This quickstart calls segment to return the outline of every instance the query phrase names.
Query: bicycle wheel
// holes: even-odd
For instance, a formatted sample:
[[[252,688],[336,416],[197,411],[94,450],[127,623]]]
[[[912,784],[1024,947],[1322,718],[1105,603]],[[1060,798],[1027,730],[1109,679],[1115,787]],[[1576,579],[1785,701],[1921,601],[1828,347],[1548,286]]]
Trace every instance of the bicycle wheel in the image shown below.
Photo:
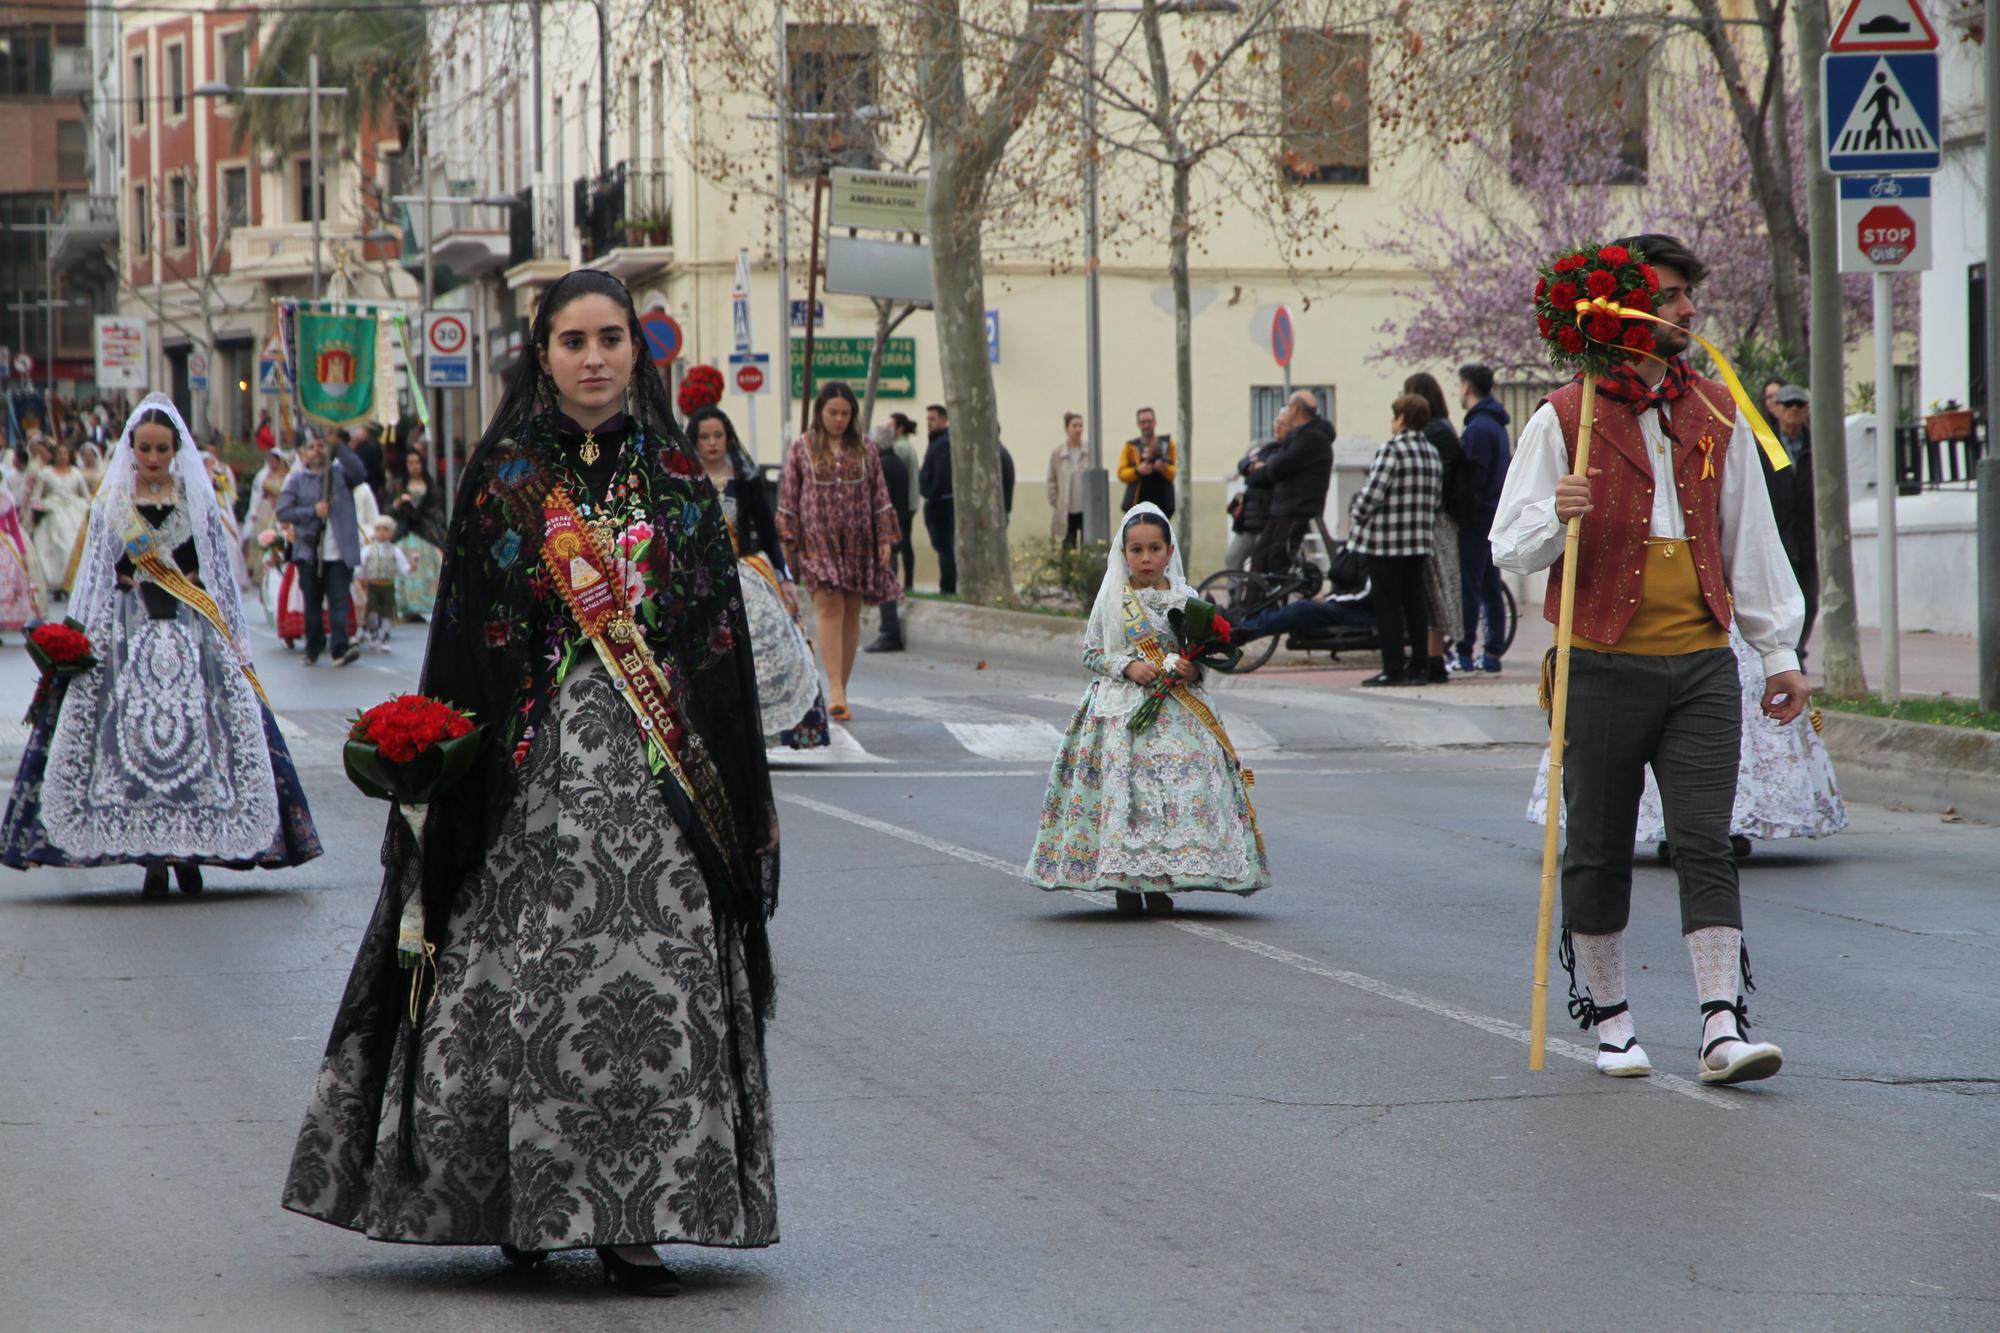
[[[1505,624],[1500,646],[1500,656],[1504,656],[1513,643],[1518,627],[1518,608],[1513,592],[1503,580],[1500,585]]]
[[[1229,570],[1216,573],[1203,580],[1197,589],[1203,600],[1209,601],[1233,621],[1240,621],[1281,604],[1286,600],[1283,586],[1274,587],[1267,576],[1243,571]],[[1277,635],[1266,635],[1245,645],[1242,657],[1234,668],[1226,669],[1229,674],[1244,674],[1255,670],[1269,660],[1278,646]]]

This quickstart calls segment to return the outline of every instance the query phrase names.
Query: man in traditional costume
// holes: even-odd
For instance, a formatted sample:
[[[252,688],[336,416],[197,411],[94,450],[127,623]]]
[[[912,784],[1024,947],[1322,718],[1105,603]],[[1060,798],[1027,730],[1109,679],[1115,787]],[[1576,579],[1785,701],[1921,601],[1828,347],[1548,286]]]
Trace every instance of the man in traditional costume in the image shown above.
[[[1572,476],[1584,392],[1580,380],[1552,392],[1524,427],[1490,533],[1495,563],[1520,574],[1551,570],[1544,617],[1557,623],[1566,520],[1581,515],[1564,778],[1568,836],[1562,867],[1562,959],[1571,972],[1571,1015],[1599,1033],[1598,1069],[1618,1078],[1651,1073],[1625,997],[1623,937],[1629,915],[1635,827],[1648,764],[1659,782],[1703,1023],[1698,1075],[1704,1083],[1734,1083],[1770,1077],[1783,1062],[1776,1044],[1748,1041],[1744,989],[1752,989],[1730,833],[1742,724],[1736,662],[1727,637],[1732,622],[1764,663],[1764,713],[1788,725],[1806,709],[1810,692],[1796,653],[1805,606],[1775,525],[1749,422],[1727,412],[1729,390],[1692,372],[1684,358],[1705,264],[1672,237],[1650,233],[1614,243],[1642,255],[1659,280],[1652,301],[1657,356],[1636,355],[1599,379],[1589,473]]]

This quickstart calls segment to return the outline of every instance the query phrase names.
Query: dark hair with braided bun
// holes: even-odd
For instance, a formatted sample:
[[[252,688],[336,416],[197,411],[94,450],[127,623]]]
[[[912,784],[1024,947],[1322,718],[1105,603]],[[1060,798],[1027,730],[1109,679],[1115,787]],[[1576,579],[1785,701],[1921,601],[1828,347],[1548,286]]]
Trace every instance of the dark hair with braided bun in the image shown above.
[[[636,358],[629,389],[632,413],[651,439],[663,446],[676,447],[692,459],[692,451],[676,420],[663,376],[649,355],[634,301],[627,287],[618,278],[598,270],[576,269],[554,282],[543,294],[532,325],[529,342],[508,381],[500,403],[479,444],[482,449],[503,438],[517,437],[527,421],[559,408],[554,386],[542,368],[541,355],[550,345],[554,316],[571,302],[591,294],[609,297],[623,309]]]

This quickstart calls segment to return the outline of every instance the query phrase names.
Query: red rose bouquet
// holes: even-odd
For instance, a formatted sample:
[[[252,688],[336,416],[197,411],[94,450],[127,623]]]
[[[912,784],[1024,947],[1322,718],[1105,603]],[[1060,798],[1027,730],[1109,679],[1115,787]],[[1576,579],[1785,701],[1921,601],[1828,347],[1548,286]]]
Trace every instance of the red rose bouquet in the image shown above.
[[[722,399],[726,387],[724,377],[717,368],[704,364],[697,364],[687,369],[677,395],[678,405],[684,418],[702,408],[715,405]]]
[[[1169,622],[1183,646],[1178,654],[1170,655],[1143,702],[1128,721],[1128,729],[1141,733],[1156,719],[1164,700],[1181,678],[1172,669],[1178,660],[1186,660],[1201,666],[1224,671],[1232,670],[1242,658],[1242,648],[1232,645],[1233,629],[1229,622],[1212,603],[1191,598],[1184,606],[1168,611]]]
[[[428,805],[439,791],[461,778],[476,757],[482,736],[469,715],[428,696],[409,693],[379,704],[356,717],[342,752],[348,778],[366,795],[394,802],[414,835],[420,841]],[[398,941],[398,958],[405,967],[420,965],[430,957],[433,947],[425,939],[421,893],[413,889],[405,903]]]
[[[26,645],[30,656],[40,671],[40,679],[24,721],[31,724],[38,720],[51,695],[71,678],[97,666],[92,643],[81,625],[71,618],[59,622],[43,622],[26,631]]]
[[[1600,376],[1616,366],[1652,353],[1655,345],[1653,321],[1633,315],[1650,315],[1660,279],[1639,250],[1622,245],[1585,246],[1559,255],[1541,268],[1533,296],[1538,328],[1552,362],[1558,369]]]

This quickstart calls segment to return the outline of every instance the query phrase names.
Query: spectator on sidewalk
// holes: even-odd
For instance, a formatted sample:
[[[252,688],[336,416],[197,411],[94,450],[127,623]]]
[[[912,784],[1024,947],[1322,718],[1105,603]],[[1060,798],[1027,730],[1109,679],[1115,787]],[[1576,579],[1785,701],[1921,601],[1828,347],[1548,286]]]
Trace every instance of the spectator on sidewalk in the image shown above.
[[[1227,570],[1248,570],[1256,546],[1268,522],[1273,488],[1265,486],[1250,487],[1248,478],[1267,464],[1283,448],[1283,439],[1275,438],[1251,446],[1239,463],[1237,473],[1246,484],[1229,505],[1232,535],[1225,549],[1223,568]],[[1281,409],[1280,419],[1286,415]]]
[[[1508,412],[1492,395],[1493,372],[1484,364],[1470,363],[1459,368],[1464,425],[1460,443],[1475,505],[1471,520],[1462,526],[1459,548],[1463,626],[1454,648],[1453,670],[1499,673],[1506,627],[1500,574],[1493,562],[1489,534],[1511,459]],[[1474,661],[1472,654],[1482,612],[1485,618],[1484,652]]]
[[[1809,426],[1810,394],[1799,385],[1782,385],[1775,394],[1774,426],[1794,466],[1775,472],[1767,456],[1759,452],[1773,512],[1787,558],[1804,597],[1805,617],[1797,646],[1802,665],[1806,655],[1805,647],[1814,626],[1819,598],[1819,580],[1811,435]]]
[[[1463,637],[1462,593],[1458,554],[1460,525],[1470,525],[1475,509],[1470,474],[1466,467],[1457,431],[1452,427],[1441,385],[1429,372],[1418,372],[1406,378],[1403,391],[1423,397],[1430,413],[1423,432],[1438,454],[1442,468],[1441,493],[1431,554],[1425,568],[1425,585],[1430,628],[1425,669],[1428,684],[1448,683],[1450,678],[1444,655],[1448,645]]]
[[[1766,421],[1776,422],[1778,401],[1777,397],[1780,390],[1785,387],[1783,381],[1776,379],[1769,379],[1763,385],[1761,391],[1761,400]]]
[[[957,591],[957,567],[955,545],[955,502],[953,490],[953,464],[949,414],[943,404],[931,404],[926,408],[929,442],[919,474],[919,489],[924,502],[924,521],[940,563],[940,594],[955,595]],[[1003,512],[1010,516],[1015,482],[1015,471],[1010,452],[1001,443],[1000,454]]]
[[[1349,549],[1366,557],[1383,665],[1382,673],[1362,683],[1371,686],[1421,685],[1426,681],[1425,647],[1429,630],[1423,570],[1434,540],[1442,487],[1442,466],[1436,451],[1422,433],[1430,411],[1422,395],[1404,394],[1392,402],[1391,436],[1377,449],[1367,481],[1351,502]]]
[[[1357,591],[1329,590],[1314,598],[1298,600],[1267,609],[1232,624],[1232,643],[1242,644],[1271,635],[1315,635],[1338,629],[1365,629],[1376,625],[1369,585],[1365,582]]]
[[[1141,407],[1135,416],[1139,434],[1126,442],[1121,454],[1118,477],[1126,486],[1121,509],[1128,510],[1141,502],[1152,502],[1171,518],[1175,509],[1174,483],[1177,471],[1176,449],[1171,436],[1156,435],[1156,414],[1151,407]]]
[[[1290,567],[1295,552],[1316,518],[1322,515],[1332,475],[1334,433],[1331,423],[1319,416],[1316,397],[1310,390],[1295,391],[1280,414],[1278,430],[1282,446],[1276,454],[1245,477],[1248,487],[1270,491],[1268,517],[1251,557],[1252,570],[1265,573],[1282,573]]]
[[[360,653],[348,640],[350,582],[360,559],[361,539],[354,492],[366,483],[365,468],[348,445],[339,443],[329,460],[325,441],[314,436],[299,451],[300,466],[288,475],[275,506],[277,519],[294,527],[293,561],[304,610],[304,663],[315,665],[330,633],[332,658],[342,667],[358,660]]]
[[[1083,417],[1074,411],[1063,414],[1064,440],[1051,452],[1047,472],[1047,491],[1051,510],[1051,538],[1060,541],[1063,549],[1073,549],[1080,544],[1083,528],[1083,479],[1088,467],[1088,456],[1085,446]]]
[[[900,423],[910,420],[899,413],[892,415],[891,421],[875,427],[869,434],[877,451],[901,537],[891,549],[890,563],[893,572],[900,559],[902,571],[901,587],[908,589],[914,577],[914,552],[911,539],[912,493],[915,482],[915,469],[909,466],[904,451],[897,448]],[[860,650],[869,654],[904,651],[904,644],[900,623],[899,598],[879,603],[879,627],[877,637]],[[914,450],[905,444],[905,449],[913,456]]]
[[[260,453],[268,455],[276,446],[276,435],[271,422],[269,409],[262,409],[259,413],[254,436],[256,446]]]

